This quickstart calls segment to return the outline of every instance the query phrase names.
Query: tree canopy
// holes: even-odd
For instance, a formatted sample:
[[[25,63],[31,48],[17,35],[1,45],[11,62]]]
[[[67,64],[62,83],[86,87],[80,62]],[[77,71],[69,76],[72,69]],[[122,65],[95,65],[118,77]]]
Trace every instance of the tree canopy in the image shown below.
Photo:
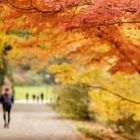
[[[48,42],[49,46],[45,45],[46,49],[50,55],[53,50],[59,55],[60,52],[67,56],[73,58],[78,62],[85,66],[97,65],[99,64],[103,65],[107,65],[109,70],[113,73],[115,73],[118,71],[123,71],[127,73],[132,73],[140,71],[139,47],[139,26],[140,2],[137,0],[91,0],[0,0],[1,18],[0,29],[10,34],[14,30],[25,30],[33,35],[36,35],[37,37],[27,39],[22,42],[24,47],[31,47],[39,45],[41,41],[44,42]],[[77,33],[80,39],[84,40],[83,43],[79,43],[75,37],[74,33]],[[62,36],[61,40],[57,42],[58,37]],[[74,37],[66,42],[66,39]],[[58,32],[54,32],[54,31],[57,27]],[[53,34],[50,35],[50,29]],[[69,38],[68,34],[71,34]]]

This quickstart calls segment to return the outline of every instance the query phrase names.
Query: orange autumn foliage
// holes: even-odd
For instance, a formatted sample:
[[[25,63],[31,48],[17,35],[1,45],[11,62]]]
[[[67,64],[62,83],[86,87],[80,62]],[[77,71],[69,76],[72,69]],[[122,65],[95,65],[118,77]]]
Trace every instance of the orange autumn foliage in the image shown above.
[[[46,44],[46,51],[48,51],[48,54],[55,54],[59,55],[62,54],[71,57],[81,64],[86,66],[90,65],[99,64],[108,65],[108,69],[113,73],[115,73],[118,71],[123,71],[129,73],[140,72],[140,68],[139,47],[139,34],[136,33],[139,31],[139,25],[140,21],[139,17],[140,9],[140,2],[137,0],[99,0],[95,1],[81,0],[57,0],[59,1],[51,0],[53,1],[45,0],[3,0],[0,4],[1,13],[2,13],[1,20],[2,18],[3,23],[1,23],[0,29],[7,31],[14,29],[30,30],[33,35],[38,35],[38,38],[34,38],[30,40],[26,40],[21,46],[37,46],[41,42],[48,42],[48,47]],[[45,31],[46,29],[55,30],[56,28],[61,31],[55,34],[49,35],[49,39],[47,39],[48,34],[46,34],[42,37],[41,33]],[[70,36],[63,38],[62,30],[73,30]],[[102,45],[104,46],[108,45],[108,49],[104,51],[96,51],[97,46],[98,47]],[[78,38],[74,39],[75,33],[79,35],[82,41],[82,44],[80,40],[80,45],[77,45],[77,39]],[[131,32],[135,33],[137,37],[135,40]],[[124,31],[127,26],[127,33]],[[129,32],[130,27],[132,31]],[[64,36],[68,35],[66,32]],[[22,22],[18,22],[19,19]]]

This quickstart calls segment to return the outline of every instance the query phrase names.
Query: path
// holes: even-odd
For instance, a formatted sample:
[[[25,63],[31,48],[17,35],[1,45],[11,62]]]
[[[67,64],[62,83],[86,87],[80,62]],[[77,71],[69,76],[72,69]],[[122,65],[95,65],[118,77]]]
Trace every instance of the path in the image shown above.
[[[10,127],[9,129],[4,129],[3,127],[3,123],[2,112],[0,109],[0,140],[80,140],[75,130],[70,126],[68,122],[61,118],[54,112],[48,107],[44,104],[22,104],[17,103],[13,106],[11,122]]]

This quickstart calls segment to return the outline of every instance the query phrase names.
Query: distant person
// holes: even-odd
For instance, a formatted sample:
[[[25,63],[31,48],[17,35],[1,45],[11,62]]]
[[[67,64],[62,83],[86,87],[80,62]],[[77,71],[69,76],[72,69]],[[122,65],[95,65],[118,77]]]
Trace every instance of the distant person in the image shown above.
[[[32,96],[33,102],[35,102],[36,96],[34,93]]]
[[[40,95],[41,101],[43,104],[44,98],[44,94],[42,93]]]
[[[4,94],[2,94],[0,100],[3,107],[3,112],[4,124],[4,128],[8,127],[6,128],[8,128],[10,123],[10,116],[13,100],[14,102],[13,95],[9,92],[9,88],[6,88]]]
[[[26,102],[28,102],[29,98],[29,94],[27,92],[26,94]]]
[[[38,94],[36,96],[37,103],[39,103],[39,100],[40,98]]]

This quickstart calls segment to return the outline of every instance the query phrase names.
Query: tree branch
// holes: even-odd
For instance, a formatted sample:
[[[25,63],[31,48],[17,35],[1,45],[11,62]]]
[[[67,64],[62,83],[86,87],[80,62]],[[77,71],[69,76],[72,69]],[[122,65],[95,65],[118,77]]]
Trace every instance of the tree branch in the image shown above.
[[[118,45],[114,44],[115,48],[120,52],[120,54],[124,55],[123,56],[134,69],[136,72],[140,73],[140,71],[135,65],[133,62],[132,60],[131,62],[131,57],[130,59],[126,52],[123,51]]]
[[[22,8],[15,5],[10,1],[12,0],[7,0],[8,4],[12,7],[19,10],[23,10],[27,11],[34,10],[34,8],[32,7]]]
[[[44,13],[53,15],[57,13],[62,11],[62,6],[60,9],[54,10],[44,10],[44,11],[40,9],[35,6],[34,5],[32,1],[33,0],[30,0],[30,4],[33,9],[41,13]]]
[[[49,9],[47,10],[43,10],[34,5],[32,0],[29,0],[30,6],[26,8],[22,8],[15,5],[10,1],[12,0],[7,0],[8,3],[11,7],[16,9],[25,11],[30,12],[32,10],[33,10],[40,13],[49,14],[53,15],[62,11],[66,9],[67,8],[72,8],[80,6],[80,3],[74,4],[72,2],[72,4],[65,7],[62,7],[61,4],[59,9],[55,9],[55,5],[55,2],[53,6],[52,4],[52,6],[54,9],[50,10]],[[92,5],[88,3],[90,2],[87,2],[83,5]]]
[[[91,88],[98,89],[100,89],[109,93],[110,94],[111,94],[123,100],[136,104],[140,104],[140,102],[139,101],[135,101],[127,98],[123,96],[111,91],[108,89],[103,87],[97,86],[87,85]]]

